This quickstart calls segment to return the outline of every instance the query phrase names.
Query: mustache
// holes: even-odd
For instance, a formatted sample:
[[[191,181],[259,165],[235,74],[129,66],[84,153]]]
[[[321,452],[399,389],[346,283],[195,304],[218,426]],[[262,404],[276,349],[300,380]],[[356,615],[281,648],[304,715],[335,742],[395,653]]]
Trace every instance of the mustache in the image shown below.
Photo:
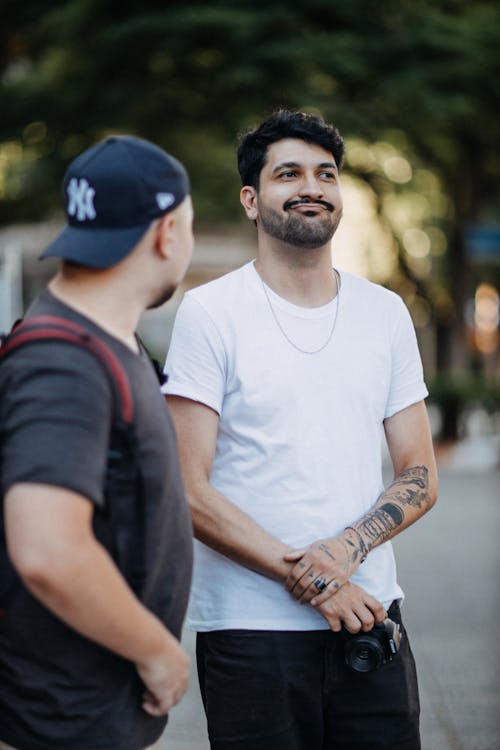
[[[316,205],[320,205],[326,208],[328,211],[333,212],[335,207],[330,203],[326,201],[319,199],[317,200],[304,199],[300,200],[291,200],[284,203],[283,207],[284,211],[299,205],[306,205],[311,204]]]

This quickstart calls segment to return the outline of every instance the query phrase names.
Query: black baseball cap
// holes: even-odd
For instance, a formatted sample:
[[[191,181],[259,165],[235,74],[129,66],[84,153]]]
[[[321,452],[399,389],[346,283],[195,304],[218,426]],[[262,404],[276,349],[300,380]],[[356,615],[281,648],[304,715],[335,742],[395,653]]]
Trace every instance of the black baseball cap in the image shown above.
[[[154,144],[144,139],[127,135],[113,135],[83,151],[69,166],[63,179],[63,197],[67,219],[67,225],[40,257],[44,258],[54,256],[72,260],[86,266],[97,268],[109,268],[125,258],[148,229],[152,221],[175,209],[191,191],[186,170],[179,161]]]

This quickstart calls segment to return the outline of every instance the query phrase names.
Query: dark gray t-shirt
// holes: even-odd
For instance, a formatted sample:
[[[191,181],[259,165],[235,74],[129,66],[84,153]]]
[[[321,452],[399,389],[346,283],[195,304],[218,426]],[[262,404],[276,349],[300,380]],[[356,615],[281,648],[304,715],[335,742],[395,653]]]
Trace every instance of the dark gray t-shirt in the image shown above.
[[[132,385],[138,481],[131,460],[118,472],[113,491],[105,497],[104,490],[111,427],[114,421],[115,398],[113,388],[102,365],[85,349],[66,343],[46,341],[23,347],[9,355],[0,368],[0,402],[2,495],[15,482],[42,483],[72,489],[94,504],[94,530],[141,601],[160,618],[178,638],[186,610],[192,566],[192,528],[182,486],[174,430],[153,369],[146,352],[136,353],[45,291],[26,315],[57,315],[76,322],[106,343],[119,359]],[[156,741],[166,720],[149,717],[141,708],[142,687],[132,664],[77,634],[49,612],[18,580],[5,615],[0,621],[0,738],[20,750],[90,750],[138,750]]]

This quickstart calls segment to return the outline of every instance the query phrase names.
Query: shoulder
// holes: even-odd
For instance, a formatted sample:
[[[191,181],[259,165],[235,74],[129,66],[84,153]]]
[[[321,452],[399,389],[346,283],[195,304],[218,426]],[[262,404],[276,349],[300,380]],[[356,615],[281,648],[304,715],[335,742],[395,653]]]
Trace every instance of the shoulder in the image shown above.
[[[405,303],[401,297],[396,293],[377,283],[351,273],[342,271],[341,276],[342,282],[345,286],[345,292],[348,301],[372,315],[399,319],[401,316],[405,317],[409,314]]]
[[[379,284],[362,277],[346,271],[341,272],[342,281],[349,287],[349,291],[354,295],[376,301],[382,304],[393,305],[397,305],[402,302],[401,297],[396,293]]]
[[[0,379],[5,398],[16,402],[30,397],[36,399],[37,409],[45,401],[55,402],[78,392],[86,397],[108,401],[111,394],[110,381],[103,365],[96,356],[82,346],[49,339],[42,339],[19,347],[12,351],[5,359],[1,360]]]
[[[179,336],[192,338],[205,335],[211,337],[224,338],[228,331],[231,331],[240,319],[245,319],[255,302],[254,279],[255,272],[253,265],[249,263],[212,281],[194,288],[186,292],[180,304],[176,314],[173,335],[173,342],[178,343]]]
[[[227,309],[229,302],[240,299],[242,294],[252,286],[253,275],[254,271],[252,262],[247,264],[216,279],[187,291],[184,299],[188,301],[194,301],[201,306],[209,310]]]

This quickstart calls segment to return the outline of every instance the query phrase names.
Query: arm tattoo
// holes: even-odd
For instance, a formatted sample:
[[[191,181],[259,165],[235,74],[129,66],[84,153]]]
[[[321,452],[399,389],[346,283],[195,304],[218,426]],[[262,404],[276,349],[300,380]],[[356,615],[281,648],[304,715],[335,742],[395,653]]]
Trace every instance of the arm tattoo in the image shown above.
[[[392,496],[402,504],[420,508],[429,502],[428,489],[429,485],[428,470],[425,466],[418,466],[403,471],[392,483],[385,494],[389,494],[393,490]]]
[[[348,526],[345,530],[350,530],[356,534],[358,538],[359,546],[358,548],[356,544],[349,539],[346,539],[346,544],[352,548],[351,559],[352,563],[356,563],[359,557],[361,564],[365,560],[369,550],[363,538],[360,533],[356,528],[352,526]]]
[[[375,545],[384,541],[391,536],[393,531],[403,524],[405,517],[405,506],[420,509],[429,502],[428,489],[429,485],[428,470],[426,466],[415,466],[401,472],[393,481],[380,497],[379,501],[383,499],[384,503],[368,513],[360,523],[360,527],[371,548]]]
[[[397,506],[391,503],[385,503],[384,505],[368,514],[363,523],[363,531],[372,543],[376,540],[385,540],[403,521],[404,515],[401,509]]]

